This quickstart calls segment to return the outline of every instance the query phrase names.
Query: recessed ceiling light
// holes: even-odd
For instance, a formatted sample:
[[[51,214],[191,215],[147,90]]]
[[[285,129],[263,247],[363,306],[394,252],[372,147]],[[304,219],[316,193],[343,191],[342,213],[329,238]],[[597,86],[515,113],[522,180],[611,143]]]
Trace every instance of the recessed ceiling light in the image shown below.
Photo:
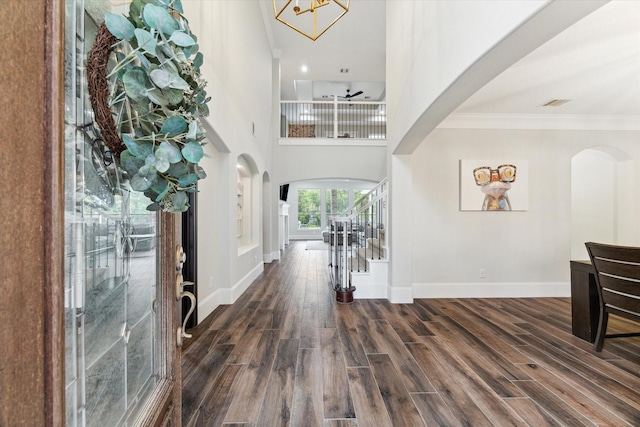
[[[562,105],[570,101],[569,99],[552,99],[542,104],[543,107],[553,106],[554,107]]]
[[[306,65],[302,65],[301,67],[301,71],[304,73],[306,73],[308,71],[308,67]]]

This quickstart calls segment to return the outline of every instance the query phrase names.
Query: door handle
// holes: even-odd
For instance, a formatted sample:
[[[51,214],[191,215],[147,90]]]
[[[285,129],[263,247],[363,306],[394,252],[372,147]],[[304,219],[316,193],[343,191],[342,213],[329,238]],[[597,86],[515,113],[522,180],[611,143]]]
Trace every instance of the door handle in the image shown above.
[[[186,333],[186,324],[195,310],[196,302],[196,298],[193,293],[184,290],[184,285],[193,285],[194,282],[184,281],[182,273],[182,269],[183,265],[186,260],[186,256],[181,245],[178,245],[176,249],[176,269],[178,272],[176,275],[175,292],[176,300],[180,301],[185,297],[189,298],[190,302],[190,307],[181,326],[177,328],[176,335],[176,343],[178,347],[182,346],[184,338],[192,338],[191,334]]]

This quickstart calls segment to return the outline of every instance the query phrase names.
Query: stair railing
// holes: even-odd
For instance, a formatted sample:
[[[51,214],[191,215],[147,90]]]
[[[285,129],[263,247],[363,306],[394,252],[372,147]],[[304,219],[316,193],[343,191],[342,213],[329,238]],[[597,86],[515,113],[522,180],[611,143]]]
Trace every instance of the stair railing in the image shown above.
[[[353,291],[349,278],[350,272],[368,272],[368,260],[383,258],[385,230],[387,211],[387,179],[385,178],[370,191],[355,201],[353,205],[338,216],[331,218],[329,246],[329,263],[331,280],[335,290]]]

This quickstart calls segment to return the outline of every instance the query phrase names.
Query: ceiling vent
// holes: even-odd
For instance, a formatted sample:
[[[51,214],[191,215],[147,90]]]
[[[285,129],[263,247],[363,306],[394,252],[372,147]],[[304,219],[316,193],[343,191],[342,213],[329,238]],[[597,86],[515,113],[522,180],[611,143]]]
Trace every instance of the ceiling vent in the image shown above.
[[[564,104],[570,101],[569,99],[552,99],[548,101],[545,103],[541,105],[544,107],[556,107]]]

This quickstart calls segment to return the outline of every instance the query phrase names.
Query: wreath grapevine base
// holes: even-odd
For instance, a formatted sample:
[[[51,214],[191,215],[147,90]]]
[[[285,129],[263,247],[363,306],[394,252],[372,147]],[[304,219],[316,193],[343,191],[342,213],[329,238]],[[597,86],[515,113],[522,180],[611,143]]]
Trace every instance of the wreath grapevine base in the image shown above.
[[[91,104],[102,138],[114,157],[121,171],[126,174],[132,190],[143,192],[152,202],[146,209],[179,213],[189,209],[187,192],[197,192],[197,181],[207,176],[198,163],[203,156],[204,134],[198,117],[208,115],[208,98],[204,89],[206,82],[199,76],[203,58],[183,12],[180,0],[132,0],[129,17],[113,14],[106,15],[87,60],[87,78]]]
[[[101,132],[105,144],[117,159],[120,154],[125,148],[118,134],[116,126],[109,103],[110,86],[106,77],[109,58],[113,50],[114,45],[117,41],[116,37],[111,34],[103,22],[99,28],[97,35],[87,60],[87,77],[90,99],[96,122]]]

